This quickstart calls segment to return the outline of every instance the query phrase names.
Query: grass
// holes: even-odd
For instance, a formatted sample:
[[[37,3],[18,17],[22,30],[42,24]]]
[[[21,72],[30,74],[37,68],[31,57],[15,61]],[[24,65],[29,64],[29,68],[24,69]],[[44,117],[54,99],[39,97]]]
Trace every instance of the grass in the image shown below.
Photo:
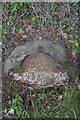
[[[41,94],[40,92],[36,97],[32,97],[35,95],[33,95],[31,89],[28,97],[28,99],[26,95],[25,105],[24,103],[21,96],[19,95],[15,96],[15,98],[13,98],[11,103],[11,107],[7,109],[6,107],[7,112],[6,115],[12,108],[14,111],[13,117],[15,118],[16,117],[21,118],[25,117],[26,118],[76,118],[80,117],[78,115],[79,110],[78,107],[78,90],[79,89],[75,88],[71,90],[66,85],[62,90],[62,94],[60,95],[56,95],[58,94],[54,91],[52,90],[49,92],[45,92],[44,90]]]

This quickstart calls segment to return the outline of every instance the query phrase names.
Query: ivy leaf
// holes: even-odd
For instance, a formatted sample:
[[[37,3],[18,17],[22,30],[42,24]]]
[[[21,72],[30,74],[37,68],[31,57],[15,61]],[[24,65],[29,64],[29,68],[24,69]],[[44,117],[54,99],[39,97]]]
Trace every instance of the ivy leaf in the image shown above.
[[[3,6],[0,2],[0,13],[3,9]]]
[[[75,38],[75,40],[71,41],[68,42],[72,43],[72,47],[75,48],[73,47],[78,47],[78,42]]]
[[[77,47],[78,47],[78,42],[79,41],[75,40],[73,41],[72,42],[72,46]]]

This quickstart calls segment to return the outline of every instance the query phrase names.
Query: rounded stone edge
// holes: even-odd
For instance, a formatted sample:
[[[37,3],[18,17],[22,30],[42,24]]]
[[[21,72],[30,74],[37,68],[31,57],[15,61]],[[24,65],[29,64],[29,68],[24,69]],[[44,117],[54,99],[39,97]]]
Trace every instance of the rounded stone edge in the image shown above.
[[[54,52],[55,52],[57,49],[59,53],[61,48],[63,56],[64,57],[64,61],[63,61],[64,63],[67,59],[67,56],[65,55],[66,51],[64,47],[60,44],[59,43],[57,44],[58,43],[53,43],[50,41],[51,42],[47,41],[43,41],[37,40],[38,41],[33,41],[29,43],[30,42],[26,42],[25,45],[20,45],[16,47],[10,55],[9,55],[4,64],[4,70],[3,68],[5,74],[6,73],[7,74],[10,69],[17,68],[19,67],[21,63],[27,55],[28,55],[38,52],[42,52],[50,55],[54,58],[52,59],[56,59],[57,61],[57,58],[58,57],[59,57],[57,53],[56,54],[55,56]],[[61,59],[60,57],[59,61],[62,62],[62,57]],[[60,49],[57,47],[60,46]],[[56,55],[57,55],[57,56],[57,57],[56,58]],[[61,57],[61,53],[60,56]]]

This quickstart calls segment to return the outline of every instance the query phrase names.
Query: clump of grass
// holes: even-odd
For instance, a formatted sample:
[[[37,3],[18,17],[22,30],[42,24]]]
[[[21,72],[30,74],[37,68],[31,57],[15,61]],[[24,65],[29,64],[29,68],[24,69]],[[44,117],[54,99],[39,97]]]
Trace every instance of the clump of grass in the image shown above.
[[[53,90],[48,93],[46,93],[43,91],[44,92],[40,94],[36,101],[36,103],[32,98],[31,101],[33,109],[34,112],[33,112],[32,116],[35,118],[77,118],[78,116],[78,92],[77,88],[75,88],[71,90],[66,85],[62,90],[62,95],[57,96],[56,92],[53,91]],[[62,98],[60,98],[58,97],[62,96]]]
[[[31,90],[29,94],[29,99],[26,99],[25,105],[24,103],[23,105],[23,100],[21,96],[18,95],[13,98],[11,107],[9,108],[14,110],[14,114],[13,117],[26,118],[78,118],[78,90],[79,89],[75,88],[72,90],[70,90],[66,85],[62,90],[62,95],[57,96],[56,92],[52,90],[51,91],[47,93],[44,91],[41,93],[35,98],[34,99]],[[28,104],[29,103],[31,104]]]

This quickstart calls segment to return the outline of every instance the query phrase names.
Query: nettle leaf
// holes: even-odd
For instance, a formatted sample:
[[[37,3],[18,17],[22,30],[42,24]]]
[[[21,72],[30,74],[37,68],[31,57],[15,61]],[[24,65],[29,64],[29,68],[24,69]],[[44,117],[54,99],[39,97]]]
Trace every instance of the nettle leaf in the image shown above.
[[[15,114],[19,117],[20,117],[24,109],[23,100],[21,96],[17,95],[16,94],[15,98],[12,99],[12,103],[11,108],[15,110]]]
[[[13,3],[12,6],[12,12],[17,11],[18,4],[17,3]]]

